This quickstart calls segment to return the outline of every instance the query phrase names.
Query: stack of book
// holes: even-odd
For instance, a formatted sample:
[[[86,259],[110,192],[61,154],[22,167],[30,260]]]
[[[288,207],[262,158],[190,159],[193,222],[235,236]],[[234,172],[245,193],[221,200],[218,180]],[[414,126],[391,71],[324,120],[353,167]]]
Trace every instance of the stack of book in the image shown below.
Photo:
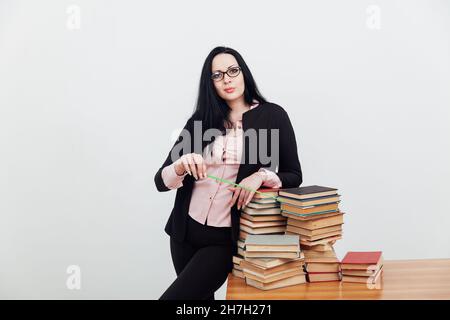
[[[280,205],[277,201],[278,189],[261,188],[257,190],[264,193],[263,194],[255,193],[249,204],[242,209],[240,220],[240,233],[239,238],[243,240],[250,234],[284,234],[286,228],[287,218],[281,215]]]
[[[373,252],[348,252],[342,261],[341,265],[342,275],[342,282],[349,282],[364,283],[372,285],[379,284],[381,280],[383,271],[383,259],[381,251],[377,251]]]
[[[310,282],[323,281],[336,281],[340,280],[340,268],[339,261],[336,256],[332,243],[342,238],[342,231],[343,217],[344,213],[339,210],[340,196],[335,188],[314,185],[304,187],[285,189],[280,189],[279,194],[279,200],[281,203],[281,214],[287,218],[286,234],[299,234],[301,249],[306,252],[305,257],[306,269],[308,273],[308,279]]]
[[[245,241],[244,259],[240,262],[245,278],[247,284],[262,290],[269,290],[299,284],[306,282],[304,267],[304,257],[300,250],[299,241],[299,237],[294,235],[248,235]]]
[[[325,245],[332,241],[337,240],[342,238],[343,213],[339,210],[338,205],[340,201],[340,195],[337,194],[337,189],[314,185],[314,186],[303,187],[287,189],[281,189],[279,193],[279,200],[281,203],[281,214],[288,218],[286,232],[288,234],[299,234],[301,246],[307,247],[306,249],[319,245]]]
[[[305,261],[308,280],[310,282],[335,281],[340,281],[340,263],[334,251],[330,245],[331,250],[325,251],[307,250],[303,250]]]

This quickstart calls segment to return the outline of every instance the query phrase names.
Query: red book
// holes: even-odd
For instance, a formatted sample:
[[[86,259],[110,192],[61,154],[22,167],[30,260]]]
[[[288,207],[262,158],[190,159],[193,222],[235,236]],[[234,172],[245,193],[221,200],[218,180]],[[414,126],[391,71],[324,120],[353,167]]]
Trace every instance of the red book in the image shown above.
[[[348,252],[343,259],[341,263],[341,269],[354,270],[377,270],[383,265],[382,252],[380,251],[376,251],[372,252]]]
[[[345,256],[342,261],[342,264],[377,264],[381,257],[382,253],[381,251],[375,251],[373,252],[348,252]]]

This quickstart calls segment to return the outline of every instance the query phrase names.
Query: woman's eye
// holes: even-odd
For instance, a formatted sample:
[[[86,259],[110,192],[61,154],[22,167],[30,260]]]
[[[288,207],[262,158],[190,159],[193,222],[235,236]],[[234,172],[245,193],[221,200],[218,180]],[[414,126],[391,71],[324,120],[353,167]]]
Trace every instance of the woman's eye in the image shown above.
[[[231,68],[230,70],[229,68],[229,73],[233,75],[238,73],[239,71],[239,69],[237,68]]]
[[[211,77],[213,80],[218,79],[220,79],[221,75],[220,73],[213,73]]]

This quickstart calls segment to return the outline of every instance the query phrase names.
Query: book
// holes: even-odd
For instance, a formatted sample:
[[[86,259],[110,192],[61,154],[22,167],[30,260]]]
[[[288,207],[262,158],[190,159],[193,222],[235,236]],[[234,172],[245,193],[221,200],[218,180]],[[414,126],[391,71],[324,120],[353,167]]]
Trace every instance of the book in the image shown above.
[[[383,272],[383,266],[380,266],[380,267],[376,272],[375,274],[368,276],[353,276],[347,275],[343,273],[342,277],[342,281],[345,282],[362,283],[371,284],[375,284],[380,283]]]
[[[299,235],[249,235],[246,239],[244,244],[247,251],[259,251],[263,250],[268,251],[292,251],[297,252],[300,250],[299,245]]]
[[[243,208],[250,208],[263,209],[278,208],[280,207],[278,202],[263,203],[253,202],[255,201],[251,201]]]
[[[304,274],[300,274],[295,276],[288,278],[268,283],[263,283],[254,279],[246,278],[246,284],[255,287],[262,290],[270,290],[289,286],[306,283],[306,278]]]
[[[293,252],[273,251],[244,251],[244,255],[245,259],[254,257],[263,258],[288,258],[292,259],[300,257],[299,256],[299,252]]]
[[[334,236],[318,240],[314,241],[309,241],[301,239],[300,240],[300,245],[304,246],[309,247],[315,246],[321,244],[327,244],[332,241],[336,241],[337,240],[342,239],[342,236],[338,235],[340,236]]]
[[[290,219],[288,216],[287,224],[290,225],[301,228],[309,230],[313,230],[332,226],[339,225],[343,224],[343,214],[345,214],[341,212],[341,213],[330,216],[318,218],[313,220],[301,221],[294,219]]]
[[[330,233],[331,232],[342,232],[342,224],[334,225],[322,228],[314,229],[313,230],[309,229],[302,228],[288,223],[287,228],[286,230],[290,231],[294,233],[297,233],[304,236],[311,237]]]
[[[300,243],[301,249],[305,251],[310,251],[323,252],[334,252],[333,246],[329,243],[320,244],[312,246],[305,246]]]
[[[340,272],[340,263],[338,262],[336,263],[307,263],[306,266],[306,270],[308,273],[313,272],[311,273],[317,272],[332,273],[336,273]]]
[[[247,226],[251,228],[261,228],[265,227],[282,226],[286,227],[286,221],[281,221],[283,220],[277,221],[252,221],[245,219],[242,216],[240,219],[240,223]]]
[[[253,273],[247,272],[244,268],[244,273],[245,277],[265,284],[284,279],[299,275],[305,275],[304,271],[300,268],[299,267],[289,270],[282,271],[278,273],[270,275],[263,277],[258,276]]]
[[[241,264],[233,264],[234,269],[241,271],[243,271],[243,268],[239,265]]]
[[[295,268],[303,269],[304,264],[304,260],[301,258],[296,258],[298,259],[287,260],[287,262],[271,268],[266,268],[255,264],[250,261],[242,260],[240,266],[248,272],[252,273],[258,276],[263,277],[267,276]]]
[[[256,266],[258,266],[262,268],[271,268],[287,263],[291,261],[295,261],[295,259],[283,258],[252,258],[248,257],[244,259]],[[300,252],[299,258],[296,259],[304,259],[304,256],[302,252]]]
[[[316,282],[335,281],[340,281],[341,279],[341,277],[339,273],[313,273],[309,272],[307,277],[309,282]]]
[[[243,256],[233,256],[232,260],[234,264],[236,264],[240,265],[241,261],[245,261],[244,260]]]
[[[302,207],[294,205],[287,203],[281,203],[280,207],[282,211],[283,210],[302,215],[315,214],[325,212],[330,212],[337,211],[339,206],[339,202],[336,202],[328,204],[311,206],[306,207]]]
[[[303,221],[308,221],[320,219],[328,217],[336,216],[343,213],[344,212],[338,211],[327,212],[319,214],[301,215],[281,210],[281,215],[294,220]]]
[[[335,253],[334,250],[326,251],[304,250],[302,250],[302,251],[304,255],[305,259],[304,258],[305,263],[339,263],[339,259],[337,258]]]
[[[259,228],[252,228],[244,224],[240,224],[240,230],[249,233],[247,234],[261,235],[275,233],[283,233],[286,229],[286,225],[284,224],[280,226],[263,227]]]
[[[281,214],[281,210],[280,207],[264,208],[260,208],[244,207],[242,210],[242,212],[247,213],[245,214],[253,216],[270,215],[279,215]]]
[[[235,269],[234,267],[232,270],[233,277],[234,276],[245,279],[245,276],[243,271]]]
[[[246,237],[253,233],[250,233],[242,229],[242,224],[240,227],[239,235],[239,239],[245,241]],[[279,231],[281,232],[275,232],[265,233],[265,231],[261,232],[264,234],[282,235],[286,232]],[[254,230],[250,228],[246,228],[246,230],[249,230],[251,231]],[[283,227],[284,229],[286,228],[284,227]]]
[[[326,196],[314,198],[309,199],[299,200],[284,196],[283,197],[279,196],[278,201],[282,203],[286,203],[294,205],[301,207],[305,207],[322,204],[327,204],[334,203],[340,201],[340,195],[336,194],[337,195]]]
[[[337,193],[337,189],[333,188],[315,185],[310,186],[300,187],[295,188],[291,188],[279,189],[278,195],[285,196],[297,199],[306,199],[319,197],[326,196],[334,195]]]
[[[268,215],[251,215],[244,213],[246,212],[241,212],[241,218],[243,218],[249,221],[253,221],[257,222],[258,221],[284,221],[285,223],[287,222],[287,218],[281,215],[282,214]]]
[[[341,265],[341,269],[360,270],[375,270],[379,269],[383,262],[382,253],[381,251],[375,251],[371,252],[347,252],[347,253],[342,260]]]
[[[254,194],[253,199],[259,199],[263,198],[264,199],[268,197],[274,197],[278,196],[279,190],[281,189],[277,188],[260,188],[256,191],[261,192],[264,194],[256,193]]]

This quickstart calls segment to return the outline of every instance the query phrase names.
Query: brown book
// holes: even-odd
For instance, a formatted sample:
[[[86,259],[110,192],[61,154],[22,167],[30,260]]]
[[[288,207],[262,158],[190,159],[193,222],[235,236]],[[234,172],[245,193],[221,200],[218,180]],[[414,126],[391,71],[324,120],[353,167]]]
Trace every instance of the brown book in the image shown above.
[[[241,229],[243,228],[240,228],[239,234],[239,238],[240,240],[244,240],[245,241],[246,237],[247,239],[248,233],[245,231]]]
[[[342,231],[342,224],[330,226],[324,228],[314,229],[312,230],[299,227],[295,225],[295,221],[292,225],[292,219],[290,222],[288,219],[287,224],[287,230],[302,235],[310,237],[325,234],[332,232]]]
[[[286,211],[281,211],[281,215],[286,217],[289,218],[300,221],[308,221],[320,219],[329,217],[336,216],[342,214],[344,213],[340,211],[339,211],[322,214],[319,214],[307,216],[302,216],[294,214],[292,214]]]
[[[254,222],[263,221],[287,221],[287,218],[283,216],[279,213],[280,214],[270,215],[249,215],[244,212],[241,213],[241,218],[243,218],[250,221],[256,221]]]
[[[343,213],[341,213],[336,215],[313,220],[305,221],[301,221],[293,219],[288,219],[288,224],[291,225],[305,229],[309,230],[313,230],[327,227],[332,226],[343,224]]]
[[[320,244],[327,244],[333,241],[338,240],[343,238],[340,236],[333,236],[327,238],[314,241],[309,241],[301,239],[300,240],[300,244],[304,246],[311,247]]]
[[[304,260],[304,256],[302,252],[300,252],[299,258],[294,259],[284,258],[252,258],[246,257],[245,260],[251,263],[256,266],[258,266],[262,268],[273,268],[298,259]]]
[[[335,281],[340,281],[341,279],[340,274],[338,273],[308,273],[308,281],[311,282],[316,282]]]
[[[301,274],[288,278],[268,283],[263,283],[259,281],[247,278],[246,279],[246,284],[257,288],[263,290],[270,290],[295,285],[302,284],[306,283],[306,278],[304,274]]]
[[[278,202],[264,203],[259,203],[250,201],[245,208],[265,209],[274,208],[279,208],[279,204]]]
[[[307,236],[301,235],[301,240],[311,242],[318,241],[323,239],[327,239],[331,237],[338,236],[342,236],[342,231],[335,231],[337,232],[332,232],[325,234],[314,236],[311,237]]]
[[[304,261],[302,258],[298,258],[296,259],[295,259],[285,263],[272,268],[264,268],[246,260],[242,260],[241,264],[240,265],[244,270],[245,268],[248,272],[252,272],[256,275],[263,277],[283,271],[288,270],[295,268],[300,268],[302,269],[304,265]]]
[[[308,236],[300,234],[297,232],[299,231],[295,230],[295,227],[291,226],[288,225],[286,230],[290,232],[299,234],[301,238],[303,240],[310,241],[314,241],[334,236],[342,235],[342,231],[337,231],[329,232],[324,234],[320,234],[313,236]]]
[[[232,260],[234,264],[238,264],[238,266],[241,262],[242,261],[244,260],[243,256],[233,256]]]
[[[290,203],[281,203],[281,210],[290,211],[288,212],[297,213],[303,215],[312,214],[320,212],[335,211],[337,211],[339,203],[335,202],[337,203],[332,203],[328,204],[312,206],[308,207],[301,207],[289,204]]]
[[[380,269],[372,270],[357,270],[343,269],[342,272],[343,275],[354,276],[363,276],[367,277],[375,275],[378,271]]]
[[[280,189],[278,188],[259,188],[257,193],[254,194],[252,199],[259,199],[263,198],[264,199],[268,197],[276,197],[278,194]]]
[[[248,252],[250,251],[244,251],[244,255],[245,259],[250,258],[287,258],[294,259],[299,257],[299,252],[290,252],[270,251],[254,251]]]
[[[239,265],[241,264],[236,264],[234,263],[233,265],[234,269],[241,271],[243,271],[243,268]]]
[[[310,250],[320,252],[327,252],[334,251],[333,246],[329,243],[320,244],[312,246],[306,246],[301,243],[300,242],[300,246],[302,250]]]
[[[249,215],[259,216],[270,215],[274,215],[281,214],[281,210],[280,207],[266,208],[260,208],[258,209],[250,207],[244,207],[242,210],[242,212],[244,212]]]
[[[303,199],[307,199],[326,196],[333,195],[337,194],[337,189],[333,188],[315,185],[310,186],[306,186],[302,187],[290,188],[279,189],[278,195],[285,196],[293,198],[302,200]]]
[[[245,279],[245,276],[243,271],[235,269],[234,267],[232,270],[233,277],[234,276],[240,278]]]
[[[307,263],[306,266],[306,270],[308,273],[321,272],[331,273],[336,272],[340,272],[340,263],[338,262],[336,263]]]
[[[381,278],[383,271],[383,267],[381,266],[377,271],[377,273],[373,275],[368,277],[364,276],[355,276],[343,275],[342,277],[342,281],[345,282],[363,283],[370,284],[377,284],[381,279]]]
[[[251,221],[247,220],[242,217],[240,219],[240,223],[252,228],[272,227],[275,226],[286,226],[286,221]]]
[[[302,200],[292,199],[294,198],[283,197],[279,196],[278,201],[282,203],[286,203],[302,207],[307,207],[315,205],[319,205],[332,203],[339,202],[340,200],[340,195],[336,194],[336,195],[320,197]]]
[[[340,262],[336,255],[334,251],[322,251],[324,252],[309,250],[303,250],[303,251],[305,258],[305,262],[308,263],[338,263]]]
[[[287,278],[298,275],[305,275],[304,271],[300,268],[298,267],[293,269],[287,270],[274,274],[263,277],[258,276],[250,272],[248,272],[245,268],[243,272],[246,278],[252,279],[258,281],[262,283],[268,283],[279,280]]]
[[[248,233],[249,234],[267,234],[282,233],[286,230],[286,226],[285,225],[279,226],[270,227],[256,228],[252,228],[242,224],[240,226],[241,231],[244,231]]]

